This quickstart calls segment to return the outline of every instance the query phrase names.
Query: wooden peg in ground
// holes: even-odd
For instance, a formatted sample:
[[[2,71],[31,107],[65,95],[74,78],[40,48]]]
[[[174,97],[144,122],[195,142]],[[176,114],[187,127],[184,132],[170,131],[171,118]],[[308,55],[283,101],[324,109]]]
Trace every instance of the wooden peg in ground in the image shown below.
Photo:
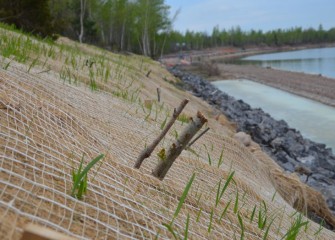
[[[161,96],[161,92],[160,88],[157,88],[157,98],[158,102],[160,102]]]
[[[178,108],[173,110],[175,111],[174,112],[171,118],[159,136],[147,147],[143,150],[137,159],[135,164],[134,167],[135,168],[139,169],[141,165],[144,160],[145,159],[151,156],[152,153],[156,147],[166,134],[168,131],[172,126],[184,108],[189,101],[188,99],[184,99],[180,104]]]
[[[77,238],[70,237],[66,235],[50,229],[48,228],[37,225],[30,223],[24,227],[24,231],[21,240],[74,240]]]
[[[198,132],[207,121],[207,119],[201,114],[203,113],[198,112],[195,118],[193,118],[184,130],[180,135],[180,136],[176,141],[176,142],[171,145],[166,154],[166,155],[165,159],[160,160],[158,164],[154,170],[153,169],[152,175],[156,177],[161,180],[163,180],[168,171],[176,159],[186,147],[195,134]]]

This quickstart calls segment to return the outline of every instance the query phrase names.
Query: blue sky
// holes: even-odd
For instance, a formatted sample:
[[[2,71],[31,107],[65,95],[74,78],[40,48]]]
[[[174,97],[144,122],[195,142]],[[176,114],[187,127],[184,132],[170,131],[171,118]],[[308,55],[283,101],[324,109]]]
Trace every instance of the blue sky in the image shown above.
[[[323,25],[324,29],[335,27],[335,0],[165,0],[165,3],[171,7],[171,16],[175,13],[178,8],[182,8],[180,14],[174,24],[174,29],[184,32],[188,29],[196,31],[206,31],[210,34],[214,26],[219,25],[220,29],[224,28],[228,29],[234,26],[240,26],[242,30],[259,29],[264,31],[281,28],[286,29],[297,26],[305,28],[311,27],[318,28],[319,24]]]

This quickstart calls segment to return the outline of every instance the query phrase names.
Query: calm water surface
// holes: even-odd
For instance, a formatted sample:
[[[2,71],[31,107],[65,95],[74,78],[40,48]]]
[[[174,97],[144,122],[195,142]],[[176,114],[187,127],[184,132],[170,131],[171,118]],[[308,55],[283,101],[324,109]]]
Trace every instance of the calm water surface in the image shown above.
[[[265,67],[269,67],[269,66],[273,68],[291,71],[308,73],[311,74],[321,74],[328,77],[335,79],[335,47],[330,48],[326,48],[310,49],[295,51],[277,53],[257,55],[248,57],[242,59],[241,63],[256,64]]]
[[[335,150],[335,133],[334,129],[335,123],[335,108],[283,91],[247,80],[225,80],[212,83],[222,91],[227,93],[237,99],[241,99],[250,105],[254,108],[261,108],[277,120],[283,119],[288,123],[290,127],[294,128],[300,131],[303,136],[316,142],[323,143]]]

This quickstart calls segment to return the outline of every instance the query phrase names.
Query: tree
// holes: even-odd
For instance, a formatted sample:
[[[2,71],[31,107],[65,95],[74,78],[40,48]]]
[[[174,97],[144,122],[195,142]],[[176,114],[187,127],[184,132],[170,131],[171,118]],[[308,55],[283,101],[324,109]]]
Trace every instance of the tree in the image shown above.
[[[80,0],[80,27],[79,42],[82,43],[84,34],[84,20],[86,8],[87,0]]]
[[[49,5],[49,1],[45,0],[13,0],[9,1],[5,0],[0,0],[0,21],[11,24],[15,24],[19,28],[29,32],[43,36],[51,35],[53,33],[53,29],[51,24],[52,20]]]

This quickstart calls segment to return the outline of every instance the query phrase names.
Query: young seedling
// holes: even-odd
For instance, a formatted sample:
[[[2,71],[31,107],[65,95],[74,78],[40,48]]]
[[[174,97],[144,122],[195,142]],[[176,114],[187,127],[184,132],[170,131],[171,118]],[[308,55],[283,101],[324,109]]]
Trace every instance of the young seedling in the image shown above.
[[[187,240],[188,238],[188,234],[189,224],[190,216],[188,213],[187,217],[185,229],[184,236],[184,240]]]
[[[202,211],[202,209],[201,207],[198,211],[197,215],[196,222],[199,222]]]
[[[263,240],[267,240],[267,239],[271,225],[272,225],[276,217],[272,219],[265,232],[263,238]]]
[[[233,179],[233,178],[235,171],[234,171],[232,172],[231,172],[227,179],[226,183],[225,184],[222,189],[221,191],[220,189],[221,185],[221,181],[220,180],[218,188],[217,192],[216,201],[216,206],[217,206],[222,197],[224,193],[228,187],[230,183]]]
[[[287,232],[283,237],[281,240],[283,239],[290,240],[295,240],[299,234],[300,230],[306,225],[310,222],[307,221],[303,222],[302,219],[302,214],[299,214],[292,225]]]
[[[239,198],[239,192],[237,191],[234,205],[234,213],[236,214],[238,210]]]
[[[207,152],[208,158],[208,162],[211,167],[212,163],[212,162],[210,154]]]
[[[213,219],[214,211],[213,207],[211,210],[210,216],[210,220],[208,228],[208,230],[207,230],[209,234],[211,232]]]
[[[316,236],[320,234],[320,232],[323,230],[324,222],[325,224],[324,220],[322,220],[317,231],[314,233],[314,236]]]
[[[186,186],[180,199],[176,210],[174,214],[173,218],[170,224],[171,225],[172,225],[175,219],[178,215],[185,200],[189,191],[194,180],[196,175],[195,174],[194,172],[193,174]]]
[[[169,224],[163,223],[163,226],[165,226],[169,232],[173,235],[174,239],[178,240],[181,239],[178,233],[178,237],[177,235],[173,229],[173,225],[174,221],[178,215],[184,202],[191,187],[195,177],[195,173],[193,173],[193,174],[186,186],[180,199],[177,207],[174,214],[172,219],[170,223]],[[187,237],[189,222],[189,214],[187,220],[186,225],[185,234]]]
[[[244,226],[242,218],[240,215],[240,213],[238,213],[238,220],[240,225],[241,231],[241,238],[239,239],[243,240],[244,238]]]
[[[258,228],[262,230],[263,230],[266,224],[267,220],[267,210],[266,205],[264,201],[262,201],[262,202],[259,209],[258,216]],[[264,211],[263,212],[262,203],[264,207]]]
[[[223,155],[224,149],[222,149],[219,159],[218,164],[218,168],[220,168],[220,167],[223,163]]]
[[[221,215],[220,216],[219,221],[220,223],[222,219],[225,215],[232,201],[231,199],[227,204],[223,211]]]
[[[86,194],[87,188],[87,175],[89,171],[97,162],[103,158],[104,158],[104,154],[102,154],[94,158],[83,170],[84,154],[83,156],[80,163],[78,170],[76,172],[73,168],[72,172],[72,176],[73,184],[72,188],[71,195],[72,196],[78,199],[82,199],[83,195]]]
[[[184,123],[189,123],[190,121],[190,117],[185,114],[184,115],[183,113],[179,115],[177,119],[178,121],[182,122],[182,126]]]
[[[257,207],[256,205],[255,205],[252,212],[250,219],[250,223],[253,221]]]

